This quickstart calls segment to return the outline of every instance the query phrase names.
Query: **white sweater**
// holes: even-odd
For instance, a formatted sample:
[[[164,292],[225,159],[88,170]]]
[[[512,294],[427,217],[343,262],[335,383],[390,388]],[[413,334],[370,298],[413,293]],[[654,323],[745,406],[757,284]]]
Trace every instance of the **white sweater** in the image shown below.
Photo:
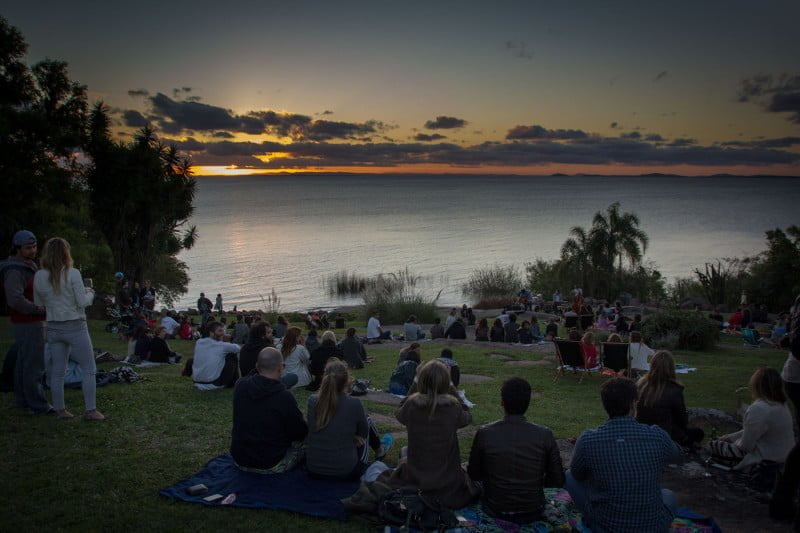
[[[55,291],[50,281],[50,271],[43,269],[37,270],[34,279],[34,303],[39,306],[44,306],[46,310],[46,321],[51,322],[58,322],[74,320],[86,320],[85,308],[92,304],[94,297],[94,292],[85,288],[80,272],[74,268],[69,268],[62,276],[59,293]]]
[[[210,337],[199,339],[195,344],[194,357],[192,369],[192,377],[196,387],[201,390],[211,390],[221,388],[209,383],[219,379],[225,364],[225,357],[227,353],[239,353],[240,349],[240,345],[218,341]]]
[[[785,403],[772,402],[758,399],[751,404],[744,415],[743,429],[726,437],[748,454],[734,468],[738,470],[743,470],[763,460],[769,460],[781,463],[785,462],[787,455],[794,445],[793,422],[791,412]]]

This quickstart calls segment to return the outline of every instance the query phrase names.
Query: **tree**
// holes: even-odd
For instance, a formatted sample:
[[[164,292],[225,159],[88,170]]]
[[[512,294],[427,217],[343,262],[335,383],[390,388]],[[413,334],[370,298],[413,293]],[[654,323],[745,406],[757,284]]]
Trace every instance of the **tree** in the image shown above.
[[[142,128],[131,143],[113,142],[110,137],[108,112],[103,103],[98,103],[92,110],[86,150],[92,160],[87,177],[94,221],[102,230],[112,249],[115,269],[125,273],[131,279],[140,282],[151,277],[155,288],[169,299],[185,292],[188,281],[187,266],[175,258],[179,252],[192,246],[198,238],[196,227],[186,227],[193,210],[193,203],[196,187],[189,160],[179,158],[175,148],[162,145],[149,127]]]
[[[594,276],[590,276],[589,273],[593,268],[596,259],[592,256],[593,249],[588,233],[583,227],[575,226],[570,231],[570,236],[564,243],[561,248],[561,268],[568,268],[572,270],[580,281],[579,284],[587,290],[587,294],[593,294],[596,287]]]
[[[778,228],[766,232],[768,249],[763,253],[746,260],[747,268],[747,277],[744,284],[751,296],[751,301],[766,304],[772,311],[783,311],[788,309],[792,304],[794,298],[800,291],[800,232],[800,227],[794,225],[784,230]]]

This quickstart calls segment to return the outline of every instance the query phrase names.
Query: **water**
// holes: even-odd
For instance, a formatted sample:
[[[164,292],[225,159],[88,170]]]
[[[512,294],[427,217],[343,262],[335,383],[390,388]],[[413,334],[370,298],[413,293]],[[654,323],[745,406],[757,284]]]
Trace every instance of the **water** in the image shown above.
[[[285,311],[359,303],[359,298],[331,297],[320,283],[329,274],[345,269],[367,275],[409,269],[427,278],[420,289],[433,297],[442,288],[441,305],[459,305],[465,301],[459,289],[473,269],[497,263],[517,265],[524,272],[524,264],[537,258],[555,259],[572,226],[590,227],[593,214],[619,200],[623,210],[636,212],[651,242],[646,254],[667,278],[690,275],[693,269],[717,258],[752,255],[765,249],[765,230],[799,223],[800,180],[787,178],[563,177],[395,176],[308,176],[199,178],[193,221],[201,236],[195,247],[180,256],[190,267],[189,293],[179,302],[179,309],[194,305],[201,290],[212,299],[222,292],[226,308],[267,309],[264,300],[274,287]]]

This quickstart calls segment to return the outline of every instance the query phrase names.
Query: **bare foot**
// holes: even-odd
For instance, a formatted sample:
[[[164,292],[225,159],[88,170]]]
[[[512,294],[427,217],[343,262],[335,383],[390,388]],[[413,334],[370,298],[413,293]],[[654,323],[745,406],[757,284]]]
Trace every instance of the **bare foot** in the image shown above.
[[[93,411],[87,411],[84,416],[85,419],[91,421],[98,421],[105,420],[106,417],[96,410],[91,410]]]
[[[58,410],[56,411],[57,417],[57,419],[69,419],[74,418],[74,415],[65,409],[63,410]]]

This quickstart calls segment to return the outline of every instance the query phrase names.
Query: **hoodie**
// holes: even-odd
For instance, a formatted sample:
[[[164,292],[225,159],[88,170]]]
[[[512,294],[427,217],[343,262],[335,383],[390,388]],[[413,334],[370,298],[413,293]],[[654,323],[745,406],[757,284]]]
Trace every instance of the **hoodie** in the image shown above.
[[[280,462],[293,442],[304,440],[308,432],[308,427],[294,397],[280,381],[271,379],[256,373],[252,373],[237,382],[234,393],[232,438],[230,452],[237,464],[244,467],[260,469],[268,469]]]

